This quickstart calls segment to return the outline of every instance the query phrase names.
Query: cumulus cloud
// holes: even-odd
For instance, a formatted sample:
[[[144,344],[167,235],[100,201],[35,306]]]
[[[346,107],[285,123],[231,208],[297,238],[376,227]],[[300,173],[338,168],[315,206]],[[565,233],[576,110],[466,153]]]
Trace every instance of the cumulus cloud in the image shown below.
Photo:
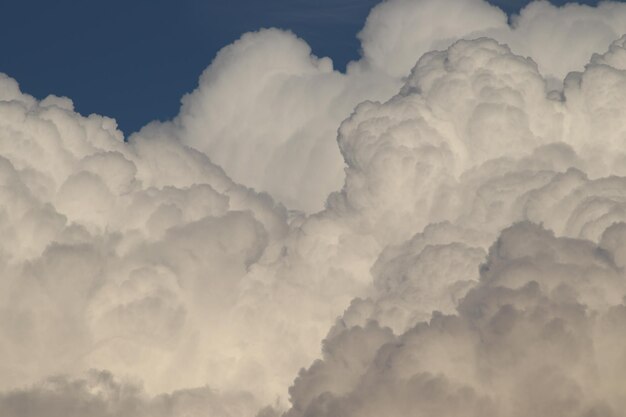
[[[292,406],[286,416],[365,415],[582,415],[619,415],[624,407],[624,390],[614,377],[624,369],[620,324],[625,286],[622,266],[623,184],[618,161],[623,158],[623,144],[614,130],[600,139],[592,128],[581,129],[584,123],[610,123],[623,114],[617,78],[623,77],[620,67],[624,38],[614,42],[605,55],[595,55],[582,73],[569,74],[562,94],[551,95],[534,62],[512,54],[508,48],[489,39],[456,42],[447,51],[430,53],[421,58],[399,95],[384,103],[361,104],[340,129],[339,143],[347,164],[345,188],[330,198],[329,208],[351,208],[353,217],[364,219],[359,228],[372,230],[380,242],[399,242],[386,247],[372,269],[374,289],[370,297],[355,299],[330,331],[324,343],[323,358],[301,372],[290,390]],[[485,243],[500,235],[485,257]],[[410,230],[424,230],[404,241]]]
[[[246,35],[223,50],[202,76],[198,89],[184,99],[180,115],[169,123],[152,123],[126,140],[111,118],[75,113],[71,100],[52,96],[40,101],[22,92],[14,79],[0,76],[0,414],[11,416],[294,416],[367,415],[620,416],[626,394],[623,389],[626,240],[625,146],[626,38],[618,38],[625,6],[609,3],[593,8],[532,3],[509,26],[501,11],[478,0],[409,1],[389,0],[373,10],[362,32],[363,58],[341,75],[326,58],[313,58],[307,45],[290,34],[272,29]],[[586,44],[563,36],[579,24],[589,31]],[[454,24],[440,16],[445,11],[461,20]],[[563,60],[554,51],[569,52]]]
[[[483,0],[389,0],[381,3],[372,10],[359,36],[362,47],[362,59],[349,64],[346,73],[335,71],[330,59],[314,57],[306,43],[290,33],[272,29],[244,35],[240,40],[222,50],[200,78],[198,88],[184,99],[173,129],[183,142],[206,153],[236,181],[269,193],[290,208],[313,212],[322,209],[327,195],[342,186],[344,164],[336,145],[337,125],[350,115],[356,105],[365,100],[387,100],[396,94],[419,57],[428,51],[445,49],[457,40],[489,37],[509,45],[514,53],[532,58],[552,89],[560,89],[563,78],[571,71],[581,71],[592,54],[604,51],[609,44],[626,32],[626,7],[623,3],[605,2],[596,7],[571,4],[558,8],[545,1],[537,1],[528,5],[508,23],[506,14]]]
[[[556,237],[541,227],[528,223],[519,223],[505,230],[491,248],[487,259],[481,270],[480,281],[459,303],[454,314],[433,313],[432,317],[397,335],[374,321],[339,330],[326,340],[323,359],[301,373],[290,390],[293,406],[286,416],[373,416],[377,415],[474,416],[563,416],[620,415],[624,407],[624,392],[617,376],[625,370],[622,326],[624,305],[617,294],[624,294],[623,272],[611,261],[612,254],[589,241]]]
[[[204,385],[208,374],[215,372],[208,363],[201,367],[192,359],[209,351],[196,351],[200,340],[215,338],[210,344],[220,344],[218,327],[227,327],[222,311],[236,299],[237,289],[252,263],[258,261],[270,240],[279,240],[287,232],[286,210],[266,197],[234,183],[205,156],[158,134],[125,142],[111,119],[94,116],[84,118],[49,98],[39,103],[26,95],[14,94],[14,98],[2,102],[3,117],[0,138],[2,153],[2,220],[3,316],[3,388],[29,383],[52,373],[65,373],[103,364],[106,369],[145,376],[149,390],[168,390],[183,386]],[[5,77],[1,90],[14,92],[15,82]],[[213,357],[218,364],[226,359]]]

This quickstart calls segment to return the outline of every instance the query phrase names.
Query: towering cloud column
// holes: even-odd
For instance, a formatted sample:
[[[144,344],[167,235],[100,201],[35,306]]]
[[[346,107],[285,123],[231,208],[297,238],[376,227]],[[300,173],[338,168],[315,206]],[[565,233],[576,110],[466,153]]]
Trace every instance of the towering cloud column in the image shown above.
[[[626,37],[613,42],[606,53],[589,56],[588,46],[601,53],[625,26],[625,6],[607,3],[597,8],[574,6],[557,9],[544,2],[531,4],[509,27],[502,12],[480,1],[390,1],[374,9],[363,31],[363,59],[350,65],[346,75],[333,71],[329,59],[312,57],[305,42],[275,29],[247,35],[221,52],[172,122],[151,124],[125,141],[111,118],[77,115],[70,100],[52,96],[40,101],[21,92],[13,78],[0,77],[0,330],[0,415],[9,417],[322,416],[618,416],[624,408],[626,260]],[[575,23],[589,30],[589,43],[566,37]],[[461,19],[459,24],[433,19],[445,10]],[[441,30],[424,30],[432,22],[441,21]]]

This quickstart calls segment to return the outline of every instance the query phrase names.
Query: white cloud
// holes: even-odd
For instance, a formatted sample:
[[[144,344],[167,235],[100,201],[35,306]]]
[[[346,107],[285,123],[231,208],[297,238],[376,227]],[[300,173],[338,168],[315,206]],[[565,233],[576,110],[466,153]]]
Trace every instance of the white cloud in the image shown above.
[[[151,124],[125,142],[111,118],[75,114],[70,99],[50,97],[40,101],[20,92],[14,79],[0,77],[0,392],[0,414],[11,416],[65,415],[178,416],[189,415],[258,416],[403,415],[415,409],[426,415],[570,416],[618,415],[623,406],[624,285],[626,201],[624,130],[626,86],[624,37],[614,43],[606,54],[594,55],[558,37],[585,21],[593,48],[619,31],[623,6],[553,8],[544,2],[529,6],[511,29],[500,11],[479,1],[446,0],[447,13],[464,21],[452,24],[441,17],[441,31],[425,29],[442,11],[443,3],[391,0],[374,9],[362,34],[365,57],[342,74],[332,71],[329,60],[313,58],[306,43],[276,29],[249,34],[222,51],[172,122]],[[332,190],[325,209],[312,215],[286,209],[278,200],[312,210]],[[564,68],[581,70],[566,77],[561,91],[552,91],[549,76],[560,77]],[[511,41],[512,49],[488,37],[453,42],[456,37],[500,34]],[[565,64],[550,48],[571,53]],[[526,47],[532,58],[515,55]]]
[[[320,210],[328,194],[340,188],[343,181],[343,161],[336,147],[337,125],[352,112],[357,104],[365,100],[386,100],[396,93],[418,58],[427,52],[446,48],[458,39],[470,39],[486,36],[508,44],[515,54],[532,57],[552,88],[557,88],[568,72],[582,70],[593,53],[604,51],[609,44],[626,32],[626,6],[622,3],[606,2],[595,8],[573,4],[558,8],[543,0],[529,4],[508,25],[506,15],[499,9],[482,0],[388,0],[373,9],[359,37],[362,43],[362,59],[350,64],[345,74],[333,70],[330,59],[313,57],[307,44],[290,33],[272,29],[244,35],[240,40],[222,50],[200,79],[198,88],[185,98],[174,128],[182,141],[206,153],[236,181],[267,192],[289,207],[310,212]]]

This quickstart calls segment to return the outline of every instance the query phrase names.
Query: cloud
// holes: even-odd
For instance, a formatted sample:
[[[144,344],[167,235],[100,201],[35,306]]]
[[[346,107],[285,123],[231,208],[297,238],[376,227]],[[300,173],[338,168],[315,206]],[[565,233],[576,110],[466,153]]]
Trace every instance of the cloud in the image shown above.
[[[337,127],[363,100],[384,101],[395,95],[418,58],[426,52],[445,49],[457,40],[488,37],[509,45],[514,53],[533,58],[552,89],[560,89],[563,78],[571,71],[581,71],[593,53],[604,51],[609,44],[626,32],[626,7],[623,3],[605,2],[596,7],[571,4],[558,8],[545,1],[532,2],[508,23],[505,13],[483,0],[391,0],[380,3],[372,10],[359,36],[362,47],[362,59],[349,64],[346,73],[335,71],[330,60],[313,56],[308,45],[290,33],[273,29],[246,34],[238,41],[224,48],[200,78],[197,89],[185,97],[173,129],[183,142],[207,154],[236,181],[269,193],[290,208],[311,212],[321,210],[328,194],[339,189],[343,182],[343,160],[336,147]]]
[[[339,188],[342,180],[342,161],[334,140],[337,127],[360,100],[391,95],[397,84],[378,75],[369,73],[348,75],[334,71],[331,59],[312,57],[310,47],[293,34],[273,29],[243,35],[241,39],[223,49],[203,74],[195,91],[184,97],[180,113],[173,125],[182,141],[208,154],[217,163],[228,168],[228,173],[237,181],[268,192],[291,207],[312,210],[321,208],[325,197],[329,191]]]
[[[478,1],[447,0],[448,12],[456,10],[466,24],[442,24],[442,31],[419,33],[442,10],[440,3],[391,0],[374,9],[363,31],[364,58],[342,74],[333,71],[329,59],[312,57],[306,43],[274,28],[247,35],[223,50],[202,76],[198,90],[184,98],[180,116],[172,122],[150,124],[126,141],[111,118],[77,115],[69,98],[49,97],[40,101],[21,92],[15,80],[0,76],[0,351],[0,409],[3,415],[162,416],[206,415],[243,416],[406,415],[417,409],[424,415],[619,415],[625,396],[622,387],[626,200],[624,191],[625,37],[590,54],[555,35],[585,21],[598,43],[618,29],[623,6],[605,4],[597,9],[573,6],[558,9],[541,2],[528,6],[510,27],[499,10]],[[556,54],[518,55],[521,39],[528,48],[540,48],[543,36],[577,57],[557,91],[549,78],[563,76]],[[326,196],[325,208],[314,215],[291,209],[319,206]],[[509,37],[511,48],[498,41],[499,32]]]
[[[130,381],[119,381],[108,372],[91,370],[82,377],[73,379],[63,375],[51,377],[27,389],[17,390],[0,395],[0,410],[6,417],[40,416],[61,417],[102,417],[109,416],[124,417],[149,416],[154,417],[165,416],[204,416],[208,415],[225,417],[254,413],[253,402],[250,396],[245,394],[237,394],[221,395],[206,387],[179,391],[150,398],[139,385]]]
[[[218,348],[221,338],[210,341],[224,324],[223,310],[236,300],[238,286],[252,264],[258,261],[270,240],[278,240],[287,232],[286,211],[269,198],[234,183],[204,155],[157,134],[125,143],[113,120],[94,115],[84,118],[73,112],[69,102],[52,98],[39,102],[16,91],[15,82],[5,77],[2,91],[9,91],[12,97],[2,102],[2,126],[0,130],[2,197],[0,224],[5,238],[0,251],[3,272],[2,329],[3,375],[0,384],[5,389],[32,383],[51,374],[80,372],[98,365],[115,372],[142,376],[150,392],[205,385],[208,374],[215,372],[208,363],[198,367],[192,358],[205,354],[203,342]],[[218,365],[224,359],[210,356]]]
[[[341,330],[325,341],[324,358],[299,375],[290,391],[293,407],[286,416],[324,416],[328,415],[359,416],[418,414],[428,416],[452,415],[513,416],[619,415],[624,406],[623,390],[615,376],[626,368],[622,349],[615,344],[625,336],[618,328],[623,325],[625,305],[614,294],[623,294],[624,286],[622,271],[611,261],[611,255],[589,241],[555,237],[552,233],[530,223],[519,223],[505,230],[491,248],[478,283],[459,303],[455,314],[434,313],[428,321],[421,322],[396,336],[373,321]],[[589,296],[601,298],[591,301]]]
[[[456,42],[447,51],[430,53],[421,58],[399,95],[384,103],[364,103],[340,128],[339,143],[347,164],[345,188],[330,199],[330,209],[350,207],[352,216],[363,218],[360,230],[370,230],[383,242],[400,242],[385,248],[372,270],[375,291],[368,297],[355,299],[327,335],[322,358],[301,373],[290,390],[292,406],[286,416],[365,415],[404,415],[417,412],[423,415],[619,415],[625,396],[614,376],[617,369],[624,369],[623,349],[617,348],[625,285],[621,263],[623,223],[623,178],[615,175],[624,152],[613,130],[600,140],[593,128],[582,129],[583,123],[613,124],[613,118],[622,113],[621,101],[613,98],[622,88],[619,66],[624,40],[616,41],[604,56],[596,55],[583,73],[569,74],[562,95],[551,95],[534,62],[512,54],[508,48],[488,39]],[[485,259],[486,241],[499,235]],[[609,176],[591,178],[581,170]],[[410,237],[409,230],[424,230]],[[548,226],[561,237],[537,224]]]

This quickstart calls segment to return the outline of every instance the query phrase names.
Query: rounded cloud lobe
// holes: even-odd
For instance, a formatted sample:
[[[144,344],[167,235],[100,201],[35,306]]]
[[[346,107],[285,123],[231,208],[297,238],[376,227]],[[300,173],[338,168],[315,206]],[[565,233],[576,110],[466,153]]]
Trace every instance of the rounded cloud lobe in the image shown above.
[[[569,72],[582,70],[592,54],[604,51],[609,44],[626,32],[626,7],[619,3],[604,2],[595,8],[573,4],[558,8],[545,1],[532,2],[508,23],[506,15],[498,8],[482,0],[389,0],[381,3],[372,10],[359,36],[362,46],[362,58],[348,65],[346,73],[334,71],[330,59],[313,57],[309,46],[292,34],[272,29],[244,35],[240,40],[222,50],[200,78],[198,88],[184,98],[180,113],[173,122],[172,131],[185,143],[208,154],[235,181],[268,193],[288,207],[311,213],[323,209],[326,196],[342,186],[344,162],[336,146],[337,126],[364,100],[385,101],[395,95],[420,56],[430,51],[446,49],[458,39],[492,38],[509,45],[514,53],[533,58],[551,88],[560,89],[562,81]]]
[[[329,60],[312,57],[306,43],[276,29],[248,34],[222,51],[201,78],[199,88],[184,99],[180,115],[172,122],[151,124],[125,141],[111,118],[78,115],[69,99],[50,96],[41,102],[21,92],[13,78],[0,77],[0,249],[0,414],[10,416],[366,416],[370,415],[617,416],[626,406],[623,384],[625,339],[626,187],[624,128],[626,85],[626,37],[617,40],[626,8],[608,2],[597,8],[570,6],[558,9],[544,2],[531,4],[508,26],[502,12],[480,1],[411,2],[392,0],[375,7],[362,33],[363,60],[351,64],[346,74],[335,73]],[[574,23],[589,29],[588,43],[571,42],[566,60],[545,52],[561,46]],[[443,13],[440,2],[466,20],[456,25],[442,18],[441,30],[430,32],[426,23]],[[315,209],[330,190],[323,210],[310,215],[292,208]]]

